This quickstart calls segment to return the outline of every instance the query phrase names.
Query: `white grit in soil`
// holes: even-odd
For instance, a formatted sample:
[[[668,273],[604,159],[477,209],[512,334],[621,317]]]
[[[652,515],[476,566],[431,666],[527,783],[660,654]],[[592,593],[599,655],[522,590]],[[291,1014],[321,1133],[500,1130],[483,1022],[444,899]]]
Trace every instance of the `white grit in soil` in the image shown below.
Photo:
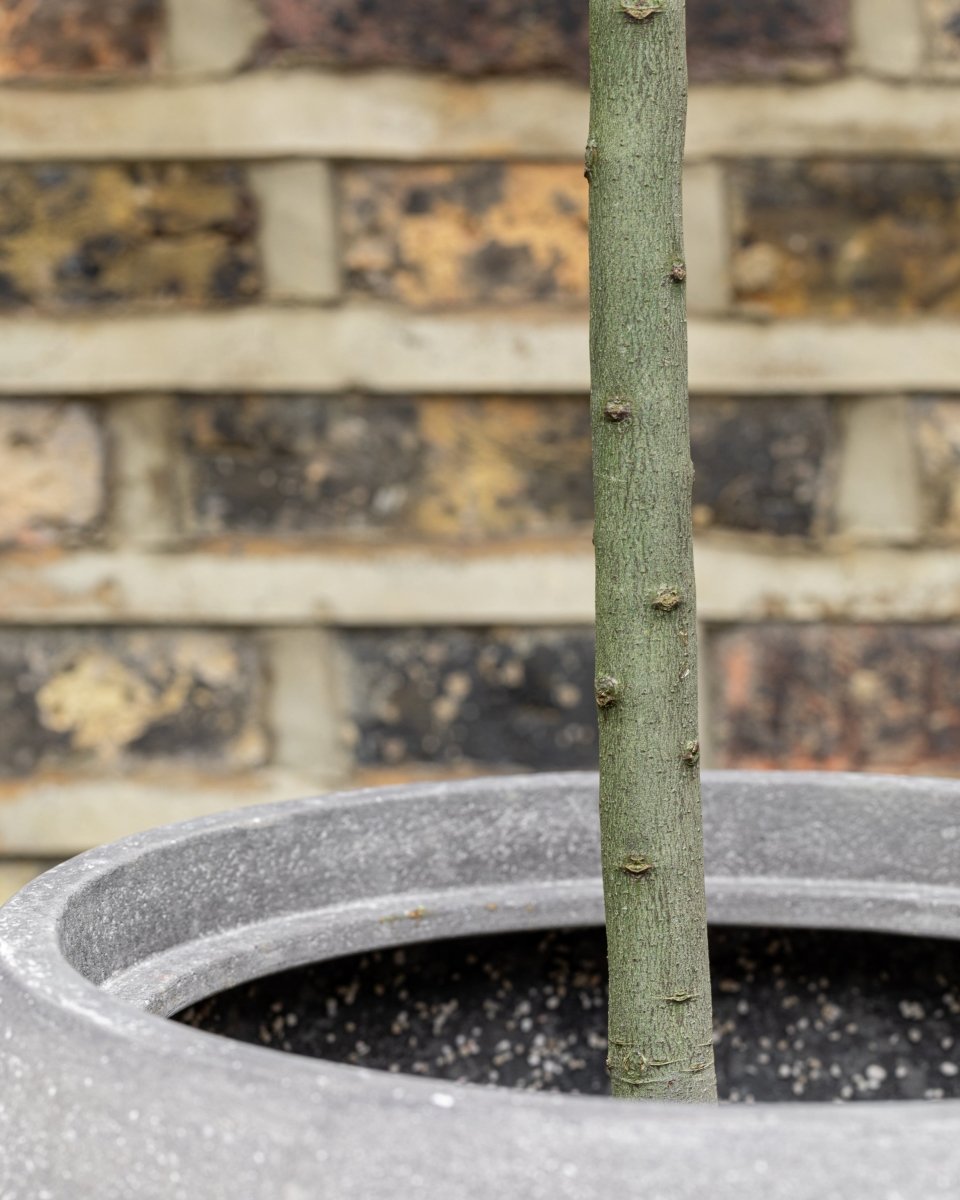
[[[441,1079],[526,1089],[602,1094],[609,1090],[604,1065],[606,1045],[605,947],[602,930],[588,929],[428,943],[332,961],[264,978],[201,1002],[176,1018],[195,1027],[282,1051]],[[852,933],[715,928],[711,931],[716,1053],[721,1100],[738,1101],[937,1099],[960,1096],[960,1051],[956,1043],[960,1002],[960,947],[945,941]]]

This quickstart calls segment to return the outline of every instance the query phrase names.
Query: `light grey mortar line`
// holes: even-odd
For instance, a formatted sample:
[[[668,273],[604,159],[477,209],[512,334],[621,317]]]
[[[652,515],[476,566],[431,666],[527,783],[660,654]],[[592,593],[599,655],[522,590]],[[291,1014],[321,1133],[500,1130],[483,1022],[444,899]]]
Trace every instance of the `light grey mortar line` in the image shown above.
[[[684,224],[688,273],[687,278],[687,307],[690,315],[721,316],[731,312],[732,292],[732,240],[731,217],[725,164],[717,160],[690,164],[684,171]]]
[[[268,303],[290,304],[329,303],[341,299],[338,227],[336,217],[333,171],[329,163],[319,160],[289,159],[248,165],[248,174],[259,208],[258,242],[264,278],[265,298]]]
[[[852,0],[850,17],[851,39],[847,57],[848,71],[879,79],[908,81],[919,78],[923,65],[928,59],[930,46],[920,0]]]
[[[177,442],[176,400],[171,395],[149,394],[110,397],[105,404],[105,429],[108,445],[108,539],[117,548],[156,549],[176,543],[182,528],[183,484],[183,466]]]
[[[268,673],[267,708],[266,715],[272,740],[274,765],[299,772],[319,786],[328,787],[348,779],[353,766],[343,735],[345,715],[339,702],[342,694],[337,684],[334,660],[336,635],[331,629],[314,626],[296,626],[263,630],[258,636],[265,653]]]
[[[860,398],[839,400],[839,420],[842,431],[835,484],[835,506],[838,534],[858,543],[910,545],[919,541],[922,530],[922,490],[916,451],[911,431],[909,401],[906,396],[869,396]]]
[[[267,30],[267,22],[256,0],[165,0],[165,26],[162,58],[164,67],[175,79],[195,81],[229,77],[249,61],[258,42]]]

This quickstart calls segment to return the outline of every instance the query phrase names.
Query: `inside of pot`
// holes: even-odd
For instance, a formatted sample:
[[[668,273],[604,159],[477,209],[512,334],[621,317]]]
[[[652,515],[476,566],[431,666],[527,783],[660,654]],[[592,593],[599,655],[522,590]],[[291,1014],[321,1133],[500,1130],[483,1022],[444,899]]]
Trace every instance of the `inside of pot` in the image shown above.
[[[274,1049],[394,1072],[521,1089],[606,1095],[606,968],[603,929],[589,928],[453,939],[353,955],[268,976],[210,997],[178,1014],[176,1019],[199,1029]],[[816,930],[780,930],[727,927],[711,929],[716,1055],[721,1099],[744,1102],[960,1098],[960,1048],[956,1043],[960,995],[957,943],[938,939]]]

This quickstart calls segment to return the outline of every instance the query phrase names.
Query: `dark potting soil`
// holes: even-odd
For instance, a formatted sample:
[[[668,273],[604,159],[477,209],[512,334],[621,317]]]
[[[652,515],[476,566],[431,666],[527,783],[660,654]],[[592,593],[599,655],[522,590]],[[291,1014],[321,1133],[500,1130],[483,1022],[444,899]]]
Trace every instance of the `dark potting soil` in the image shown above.
[[[199,1029],[288,1052],[390,1071],[532,1090],[606,1094],[606,969],[603,930],[591,929],[453,940],[355,956],[281,973],[241,986],[194,1005],[175,1018]],[[847,933],[720,928],[711,930],[716,1055],[721,1098],[733,1101],[932,1099],[960,1096],[960,1048],[955,1041],[960,1007],[960,946],[939,940]]]

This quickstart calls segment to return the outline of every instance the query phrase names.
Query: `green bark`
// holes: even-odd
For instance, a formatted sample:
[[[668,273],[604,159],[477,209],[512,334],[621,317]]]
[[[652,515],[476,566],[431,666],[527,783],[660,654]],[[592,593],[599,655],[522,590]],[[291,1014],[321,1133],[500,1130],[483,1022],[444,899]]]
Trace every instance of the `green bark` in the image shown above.
[[[597,694],[600,734],[602,860],[610,973],[609,1067],[614,1095],[702,1102],[716,1097],[704,891],[697,720],[697,638],[691,526],[692,467],[689,449],[681,178],[686,109],[684,0],[590,1],[591,126],[585,161],[590,193],[592,418],[595,484]]]

